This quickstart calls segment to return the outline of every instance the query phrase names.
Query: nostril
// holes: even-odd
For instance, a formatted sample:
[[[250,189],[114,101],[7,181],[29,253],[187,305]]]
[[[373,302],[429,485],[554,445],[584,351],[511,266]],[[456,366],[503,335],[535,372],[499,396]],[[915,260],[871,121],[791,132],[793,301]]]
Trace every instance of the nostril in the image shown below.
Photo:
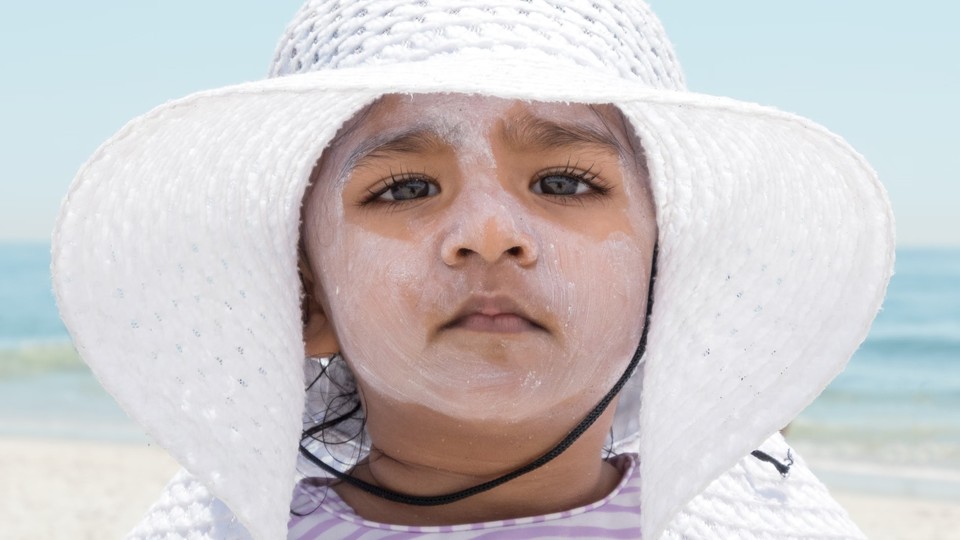
[[[500,230],[496,227],[488,227],[489,231],[485,230],[465,232],[460,230],[452,231],[443,241],[440,248],[442,261],[450,267],[459,267],[475,259],[491,264],[508,259],[524,267],[532,265],[538,259],[538,247],[533,238],[522,232],[511,229]]]

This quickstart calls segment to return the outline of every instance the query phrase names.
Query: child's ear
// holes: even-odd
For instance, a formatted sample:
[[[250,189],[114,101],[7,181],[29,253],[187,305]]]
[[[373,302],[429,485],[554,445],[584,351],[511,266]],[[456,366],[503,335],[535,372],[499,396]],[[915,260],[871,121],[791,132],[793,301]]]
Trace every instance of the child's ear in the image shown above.
[[[340,351],[338,341],[332,326],[329,322],[329,320],[322,311],[312,313],[304,328],[305,356],[330,356]]]
[[[305,344],[305,356],[329,356],[340,351],[334,328],[318,300],[316,295],[317,285],[311,270],[304,257],[300,257],[299,268],[303,294],[301,302],[301,307],[303,326],[303,337]]]

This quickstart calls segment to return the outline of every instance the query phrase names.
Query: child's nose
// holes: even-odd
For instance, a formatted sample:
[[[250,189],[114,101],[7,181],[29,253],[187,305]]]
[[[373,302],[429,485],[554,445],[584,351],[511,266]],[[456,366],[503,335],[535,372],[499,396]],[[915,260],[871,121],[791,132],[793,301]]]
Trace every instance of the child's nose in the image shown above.
[[[445,264],[452,267],[464,265],[470,260],[477,258],[487,263],[495,263],[503,259],[511,259],[521,266],[532,266],[539,256],[537,243],[530,231],[523,223],[524,219],[518,214],[518,210],[510,205],[502,204],[488,198],[483,204],[474,206],[461,213],[450,234],[444,240],[441,246],[441,256]]]

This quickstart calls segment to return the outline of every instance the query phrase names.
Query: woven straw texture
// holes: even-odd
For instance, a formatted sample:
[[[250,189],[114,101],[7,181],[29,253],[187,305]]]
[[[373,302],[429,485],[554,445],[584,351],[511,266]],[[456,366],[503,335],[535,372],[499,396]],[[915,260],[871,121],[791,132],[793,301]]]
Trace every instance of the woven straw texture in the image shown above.
[[[882,299],[893,263],[893,223],[886,197],[869,166],[839,138],[807,120],[759,106],[682,91],[682,78],[660,26],[641,2],[530,2],[389,2],[308,2],[281,43],[273,73],[287,76],[197,94],[160,107],[127,125],[96,152],[78,175],[65,202],[53,237],[54,286],[61,313],[81,355],[118,402],[257,538],[282,538],[297,466],[297,449],[303,411],[303,355],[296,260],[300,204],[312,166],[341,123],[384,93],[462,92],[521,99],[615,104],[624,112],[646,148],[657,212],[660,252],[653,318],[643,369],[624,390],[615,419],[618,449],[640,452],[645,537],[656,538],[691,499],[810,403],[843,366],[864,337]]]
[[[483,1],[419,0],[415,2],[399,2],[395,0],[327,1],[308,1],[290,24],[279,45],[270,75],[279,76],[323,70],[363,66],[367,67],[421,61],[463,51],[495,51],[507,57],[536,50],[555,60],[562,60],[587,69],[637,81],[652,88],[679,90],[684,88],[683,76],[662,26],[643,2],[617,2],[610,0],[574,1],[517,0]]]

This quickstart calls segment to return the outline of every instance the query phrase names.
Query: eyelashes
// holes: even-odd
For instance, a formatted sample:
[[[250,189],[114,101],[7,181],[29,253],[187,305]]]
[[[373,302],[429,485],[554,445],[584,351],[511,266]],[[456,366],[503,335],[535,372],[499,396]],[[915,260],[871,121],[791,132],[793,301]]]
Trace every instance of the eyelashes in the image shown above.
[[[564,198],[601,197],[610,192],[611,186],[602,179],[592,166],[586,169],[582,169],[568,164],[559,168],[548,169],[537,174],[531,185],[531,192],[552,197]]]
[[[413,201],[437,195],[440,191],[439,185],[429,176],[423,173],[406,173],[402,171],[398,173],[390,172],[389,176],[379,181],[367,190],[367,194],[360,202],[361,206],[372,204],[395,204]]]
[[[536,173],[529,185],[530,192],[562,204],[583,203],[585,199],[601,198],[607,195],[613,188],[594,169],[593,165],[585,169],[569,163],[563,166],[544,169]],[[394,207],[415,204],[436,196],[443,192],[440,184],[434,177],[424,172],[392,172],[386,177],[381,179],[368,188],[358,205],[363,207],[376,206]]]

